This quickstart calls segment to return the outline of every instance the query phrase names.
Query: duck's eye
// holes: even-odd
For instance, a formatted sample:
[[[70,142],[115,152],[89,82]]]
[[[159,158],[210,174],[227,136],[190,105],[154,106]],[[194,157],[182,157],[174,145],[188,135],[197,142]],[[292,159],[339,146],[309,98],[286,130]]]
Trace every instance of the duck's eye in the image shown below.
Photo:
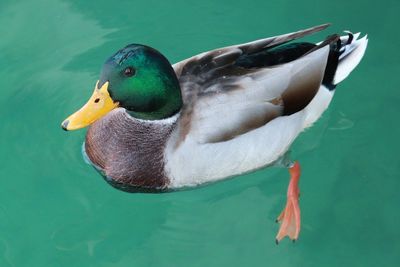
[[[134,76],[136,71],[135,69],[131,67],[127,67],[126,69],[125,67],[124,74],[125,76],[130,77]]]
[[[94,102],[97,103],[100,101],[100,98],[96,98]]]

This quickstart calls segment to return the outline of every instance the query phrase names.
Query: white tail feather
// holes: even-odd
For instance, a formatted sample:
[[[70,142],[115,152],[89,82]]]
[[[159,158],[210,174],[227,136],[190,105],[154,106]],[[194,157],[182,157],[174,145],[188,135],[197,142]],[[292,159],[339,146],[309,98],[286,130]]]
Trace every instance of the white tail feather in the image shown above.
[[[339,59],[339,63],[335,75],[334,79],[333,84],[337,84],[344,80],[359,63],[364,55],[368,42],[367,35],[366,35],[360,39],[353,41],[349,44],[345,45],[342,49],[344,49]],[[346,43],[349,37],[347,36],[342,36],[341,39],[342,43]],[[359,33],[354,34],[354,39],[358,39]]]

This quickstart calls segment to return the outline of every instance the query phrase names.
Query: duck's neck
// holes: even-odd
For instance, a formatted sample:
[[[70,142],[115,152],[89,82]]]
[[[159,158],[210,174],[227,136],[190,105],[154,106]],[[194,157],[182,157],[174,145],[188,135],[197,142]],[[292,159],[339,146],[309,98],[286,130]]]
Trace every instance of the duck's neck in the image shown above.
[[[174,73],[168,77],[164,77],[159,80],[163,81],[159,83],[158,82],[156,90],[147,90],[150,92],[156,92],[158,93],[153,93],[153,97],[149,97],[144,100],[142,104],[132,108],[127,108],[128,114],[135,118],[149,120],[159,120],[169,118],[173,116],[178,113],[181,109],[183,105],[182,97],[179,82],[176,77]]]
[[[131,116],[138,119],[149,120],[160,120],[172,117],[177,114],[181,110],[182,106],[182,101],[180,97],[178,101],[172,101],[172,100],[166,104],[166,105],[159,109],[151,112],[142,112],[127,110],[127,113]]]

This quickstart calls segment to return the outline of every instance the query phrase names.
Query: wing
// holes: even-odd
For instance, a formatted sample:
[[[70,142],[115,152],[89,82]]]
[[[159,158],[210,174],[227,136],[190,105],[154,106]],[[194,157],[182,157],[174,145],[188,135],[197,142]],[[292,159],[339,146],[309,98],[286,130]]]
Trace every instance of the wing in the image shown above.
[[[180,82],[184,103],[178,125],[179,137],[176,141],[176,147],[189,135],[199,143],[215,143],[229,140],[262,126],[277,117],[284,115],[289,115],[301,110],[312,100],[320,87],[329,53],[329,42],[324,42],[318,46],[308,43],[283,44],[293,40],[322,30],[330,25],[326,24],[292,33],[260,40],[240,45],[218,49],[198,55],[178,63],[173,66]]]

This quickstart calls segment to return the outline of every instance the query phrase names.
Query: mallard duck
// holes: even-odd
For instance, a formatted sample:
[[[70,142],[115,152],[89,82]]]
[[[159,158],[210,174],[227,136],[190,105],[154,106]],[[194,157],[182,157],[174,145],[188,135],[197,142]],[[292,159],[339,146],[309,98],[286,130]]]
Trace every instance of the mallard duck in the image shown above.
[[[319,118],[328,106],[334,94],[337,84],[344,80],[360,61],[364,54],[368,41],[366,36],[358,39],[359,35],[348,32],[342,36],[334,34],[317,44],[291,41],[325,29],[330,25],[325,24],[296,32],[214,50],[197,55],[173,65],[158,51],[145,45],[131,44],[118,51],[105,62],[93,93],[88,102],[78,111],[61,123],[64,130],[73,130],[89,126],[84,145],[84,154],[113,187],[132,192],[163,192],[196,186],[217,181],[269,166],[279,164],[286,166],[291,174],[287,195],[287,203],[277,220],[281,223],[276,239],[277,243],[286,236],[293,240],[298,238],[300,230],[299,188],[300,166],[298,162],[282,160],[296,137]]]

